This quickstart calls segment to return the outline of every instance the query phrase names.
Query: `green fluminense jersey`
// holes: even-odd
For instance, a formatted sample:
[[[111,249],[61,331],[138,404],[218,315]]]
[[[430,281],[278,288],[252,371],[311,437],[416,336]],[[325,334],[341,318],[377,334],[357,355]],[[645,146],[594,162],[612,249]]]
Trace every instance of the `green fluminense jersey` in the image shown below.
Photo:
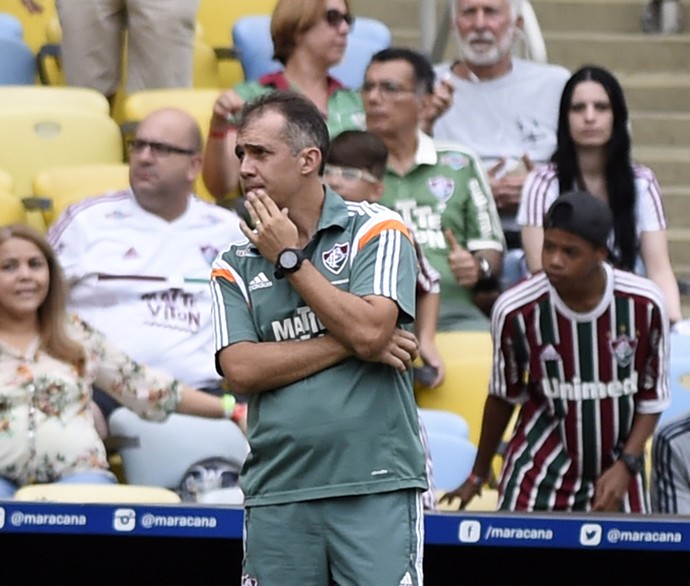
[[[480,162],[471,151],[460,146],[435,144],[431,138],[420,132],[414,167],[403,176],[388,168],[384,177],[385,191],[381,203],[397,211],[411,228],[428,259],[441,276],[441,307],[438,330],[461,329],[489,329],[488,321],[473,303],[471,290],[458,284],[448,265],[449,248],[443,230],[449,227],[459,244],[471,252],[486,249],[503,251],[504,239],[500,221],[487,179]]]
[[[240,478],[248,506],[277,504],[307,500],[426,487],[425,470],[410,374],[379,363],[365,361],[352,357],[316,374],[278,389],[249,396],[248,433],[251,451]],[[400,308],[400,327],[410,328],[414,317],[416,258],[407,230],[398,215],[383,206],[344,201],[328,188],[316,234],[304,250],[312,264],[336,287],[359,296],[378,295],[393,299]],[[267,342],[305,340],[328,333],[322,323],[286,280],[274,277],[275,268],[247,241],[232,244],[214,263],[212,282],[216,352],[236,342]]]
[[[328,110],[326,121],[331,139],[345,130],[363,130],[365,126],[365,118],[362,101],[359,92],[346,88],[335,79],[329,77],[329,96],[327,106]],[[246,101],[275,90],[283,90],[291,87],[283,72],[281,71],[263,76],[257,80],[244,82],[238,85],[233,89]]]

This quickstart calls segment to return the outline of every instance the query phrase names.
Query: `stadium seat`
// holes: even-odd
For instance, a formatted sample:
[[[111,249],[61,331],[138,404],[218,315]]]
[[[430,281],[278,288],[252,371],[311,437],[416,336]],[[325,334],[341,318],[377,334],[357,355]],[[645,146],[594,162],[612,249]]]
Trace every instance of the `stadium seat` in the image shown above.
[[[392,37],[389,28],[382,22],[375,19],[361,17],[355,19],[348,41],[348,45],[343,61],[331,70],[332,74],[348,87],[357,88],[361,86],[366,68],[372,55],[378,51],[390,46]],[[273,45],[270,33],[270,15],[252,15],[238,19],[232,29],[232,35],[234,48],[242,65],[245,79],[254,80],[265,74],[282,68],[281,64],[272,58],[273,52]]]
[[[59,165],[76,165],[98,163],[123,163],[122,137],[119,126],[110,118],[98,113],[70,109],[17,107],[0,109],[0,167],[12,175],[15,185],[15,193],[24,201],[28,211],[27,223],[40,230],[45,230],[46,224],[42,212],[42,201],[33,198],[33,182],[38,172],[44,168]]]
[[[187,112],[197,121],[201,129],[204,140],[206,140],[213,107],[219,93],[219,89],[189,88],[172,89],[147,90],[134,93],[126,98],[123,105],[122,126],[123,136],[132,137],[136,124],[149,114],[158,109],[168,107],[178,108]],[[195,192],[205,200],[215,203],[215,200],[206,188],[200,175],[196,182]]]
[[[19,107],[35,107],[49,109],[58,107],[92,111],[110,117],[110,108],[107,100],[101,93],[89,88],[61,86],[25,85],[17,85],[15,86],[0,86],[0,109]]]
[[[46,32],[48,23],[56,16],[55,0],[38,0],[44,10],[39,14],[31,14],[22,4],[21,0],[0,0],[0,13],[8,14],[14,17],[21,23],[24,41],[35,55],[47,41]]]
[[[10,173],[0,168],[0,191],[7,193],[14,194],[14,181]]]
[[[17,223],[26,223],[27,220],[25,207],[20,199],[16,196],[0,189],[0,226]]]
[[[670,405],[661,415],[659,424],[664,423],[690,410],[690,334],[681,334],[675,333],[670,335],[670,361],[669,374],[671,401]]]
[[[35,177],[33,185],[33,193],[35,197],[44,198],[49,201],[50,207],[44,207],[45,211],[44,215],[47,227],[57,220],[67,207],[87,197],[99,195],[108,192],[129,189],[129,166],[124,163],[73,165],[52,167],[40,170]]]
[[[142,419],[128,409],[121,407],[112,412],[108,421],[111,437],[123,439],[123,444],[118,450],[122,460],[124,474],[128,484],[155,486],[177,489],[186,473],[192,465],[211,458],[221,458],[240,470],[249,451],[247,440],[241,430],[231,421],[223,419],[210,419],[174,413],[164,422],[153,422]]]
[[[0,11],[0,37],[13,38],[23,40],[23,27],[20,20],[13,15]]]
[[[36,66],[35,57],[28,45],[21,39],[8,36],[0,36],[0,86],[5,85],[30,85],[35,83],[36,79]]]
[[[419,386],[415,388],[418,405],[423,408],[438,409],[457,413],[463,417],[469,425],[470,439],[473,443],[478,444],[484,405],[487,393],[492,360],[492,344],[489,332],[471,331],[437,332],[436,341],[445,365],[446,373],[445,381],[438,388],[430,389]]]
[[[23,486],[15,493],[14,500],[21,501],[35,501],[73,503],[132,503],[173,504],[181,502],[181,498],[172,490],[154,486],[139,486],[119,484],[83,484],[61,483],[49,483]]]
[[[446,433],[469,439],[469,426],[464,418],[458,414],[451,411],[436,409],[419,408],[419,413],[427,431],[434,432]]]
[[[241,2],[224,0],[200,0],[197,15],[197,20],[201,38],[212,47],[219,59],[218,66],[218,73],[220,81],[220,87],[228,88],[233,86],[244,79],[242,68],[236,58],[232,46],[231,31],[234,24],[241,17],[254,14],[271,15],[277,0],[245,0]]]
[[[455,489],[469,476],[474,462],[477,450],[476,446],[466,438],[456,435],[442,432],[427,430],[428,443],[431,457],[434,485],[437,491],[446,491]]]

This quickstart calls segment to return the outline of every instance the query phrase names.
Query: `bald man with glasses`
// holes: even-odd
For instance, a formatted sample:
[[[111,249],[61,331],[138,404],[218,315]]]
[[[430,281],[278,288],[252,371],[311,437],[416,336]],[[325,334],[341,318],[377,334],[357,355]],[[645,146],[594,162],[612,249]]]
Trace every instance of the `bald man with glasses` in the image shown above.
[[[51,228],[47,237],[55,248],[71,286],[69,308],[102,332],[134,359],[165,371],[188,384],[220,395],[221,381],[213,362],[213,341],[209,284],[210,266],[216,255],[230,242],[242,237],[237,213],[199,199],[192,191],[200,170],[203,141],[197,122],[184,111],[163,108],[142,120],[129,144],[130,189],[89,198],[70,206]],[[95,393],[98,402],[106,416],[115,405],[102,400],[102,393]]]

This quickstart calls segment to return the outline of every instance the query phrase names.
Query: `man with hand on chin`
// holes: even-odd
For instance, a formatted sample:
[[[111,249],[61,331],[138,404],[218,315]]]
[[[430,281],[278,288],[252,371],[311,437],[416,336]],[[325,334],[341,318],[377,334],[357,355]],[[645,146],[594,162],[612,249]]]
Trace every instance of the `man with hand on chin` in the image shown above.
[[[507,448],[499,484],[499,508],[506,510],[620,511],[641,513],[649,511],[643,453],[660,415],[669,402],[668,365],[668,320],[661,292],[651,280],[610,267],[606,245],[613,221],[607,203],[586,192],[571,192],[558,198],[544,216],[545,235],[542,256],[544,270],[502,294],[495,304],[492,325],[494,357],[477,456],[470,476],[460,487],[440,498],[442,502],[459,498],[461,509],[480,491],[516,404],[521,412]]]
[[[328,148],[328,132],[320,112],[310,100],[293,92],[275,91],[245,105],[238,124],[236,153],[240,162],[240,179],[253,229],[245,223],[241,227],[248,240],[231,245],[215,260],[212,279],[217,365],[236,392],[248,395],[248,435],[251,451],[240,478],[246,509],[244,583],[283,586],[333,583],[422,585],[423,519],[421,493],[426,487],[424,457],[420,440],[411,377],[418,344],[410,331],[415,312],[416,256],[406,227],[399,215],[384,207],[345,201],[323,185],[320,178]]]

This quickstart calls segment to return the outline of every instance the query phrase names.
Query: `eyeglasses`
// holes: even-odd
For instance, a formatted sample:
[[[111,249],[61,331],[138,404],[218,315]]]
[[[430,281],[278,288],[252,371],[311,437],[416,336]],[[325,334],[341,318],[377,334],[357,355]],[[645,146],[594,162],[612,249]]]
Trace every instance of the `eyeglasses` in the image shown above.
[[[391,81],[382,81],[378,83],[367,81],[365,81],[361,87],[361,94],[368,94],[372,92],[376,89],[378,89],[382,97],[387,98],[394,98],[406,93],[415,94],[417,90],[406,88],[399,84]]]
[[[156,156],[161,156],[166,157],[172,154],[189,155],[193,155],[197,154],[197,151],[193,149],[186,149],[165,143],[145,140],[141,139],[133,139],[128,142],[128,147],[130,151],[138,154],[144,151],[146,147],[149,147],[152,153]]]
[[[325,19],[329,26],[336,28],[340,27],[343,21],[347,23],[348,27],[352,27],[354,20],[354,16],[348,13],[344,13],[336,9],[330,9],[325,12]]]
[[[351,167],[345,167],[329,165],[325,165],[324,170],[324,176],[339,177],[347,181],[358,181],[360,180],[375,184],[380,182],[380,180],[368,171],[362,169]]]

